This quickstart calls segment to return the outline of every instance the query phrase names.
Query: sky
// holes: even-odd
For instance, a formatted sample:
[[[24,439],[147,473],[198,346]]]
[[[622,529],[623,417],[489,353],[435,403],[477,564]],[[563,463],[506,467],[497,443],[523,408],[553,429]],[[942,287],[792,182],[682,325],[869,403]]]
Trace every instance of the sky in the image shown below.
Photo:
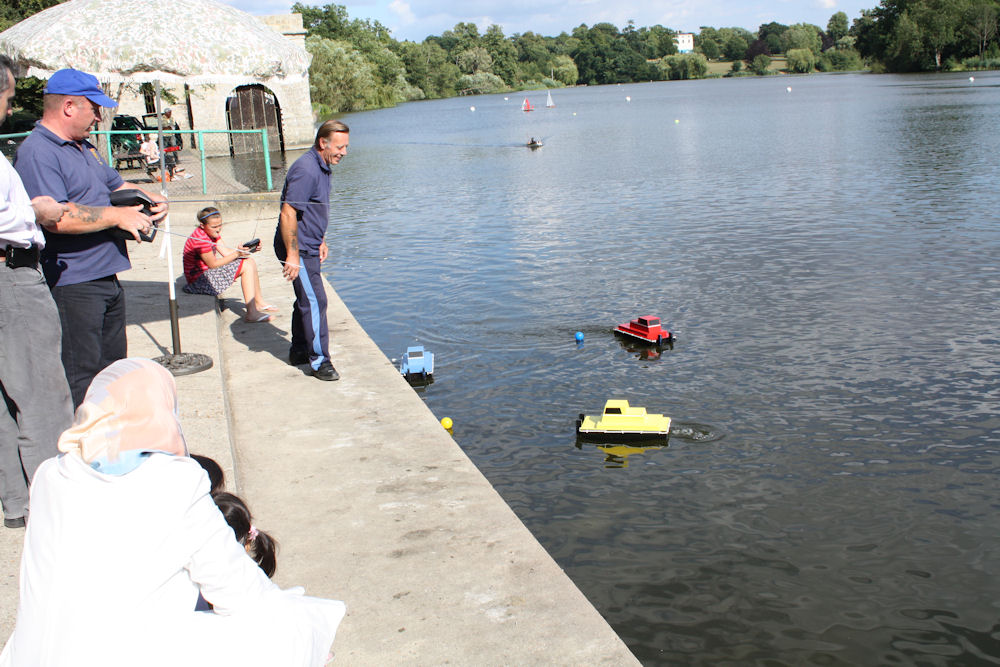
[[[604,21],[623,28],[630,19],[639,27],[659,24],[682,32],[697,32],[700,26],[745,28],[755,33],[760,25],[775,21],[782,24],[811,23],[825,29],[831,16],[839,10],[847,13],[849,25],[864,10],[879,6],[879,0],[692,0],[445,0],[342,0],[331,3],[345,5],[351,18],[377,20],[390,29],[394,38],[419,42],[429,35],[440,35],[460,22],[476,23],[482,34],[490,24],[500,25],[507,36],[530,31],[546,36],[556,36],[584,23],[590,26]],[[279,14],[289,12],[292,2],[278,0],[222,0],[250,14]],[[319,0],[303,0],[306,6],[323,6],[330,3]]]

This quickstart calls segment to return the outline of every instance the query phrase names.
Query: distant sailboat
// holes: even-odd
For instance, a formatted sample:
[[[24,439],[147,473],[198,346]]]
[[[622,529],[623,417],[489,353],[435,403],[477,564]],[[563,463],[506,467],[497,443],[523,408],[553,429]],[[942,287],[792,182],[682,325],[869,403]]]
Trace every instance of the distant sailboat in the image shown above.
[[[555,107],[550,91],[547,91],[547,97],[546,106],[547,108],[551,108]]]
[[[523,102],[521,107],[522,111],[527,112],[533,111],[533,108],[527,98],[525,98]]]

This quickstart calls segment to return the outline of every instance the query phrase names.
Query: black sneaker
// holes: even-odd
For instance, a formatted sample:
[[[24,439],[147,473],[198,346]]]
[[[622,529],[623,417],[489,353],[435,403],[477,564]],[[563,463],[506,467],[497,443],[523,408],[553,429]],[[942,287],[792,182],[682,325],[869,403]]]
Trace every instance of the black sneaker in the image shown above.
[[[24,528],[26,524],[24,516],[20,517],[8,518],[5,517],[3,523],[6,528]]]
[[[318,369],[312,371],[312,375],[320,380],[329,381],[339,380],[339,375],[330,362],[324,361]]]
[[[297,366],[306,364],[310,362],[310,358],[308,353],[294,350],[290,350],[289,355],[289,364]]]

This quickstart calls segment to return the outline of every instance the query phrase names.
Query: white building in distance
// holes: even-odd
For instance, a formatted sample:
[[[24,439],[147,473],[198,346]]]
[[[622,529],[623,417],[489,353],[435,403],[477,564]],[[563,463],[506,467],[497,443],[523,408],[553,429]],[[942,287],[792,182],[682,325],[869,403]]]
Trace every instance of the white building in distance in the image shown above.
[[[678,52],[682,54],[692,53],[694,49],[694,33],[678,33],[675,38],[675,43],[677,44]]]

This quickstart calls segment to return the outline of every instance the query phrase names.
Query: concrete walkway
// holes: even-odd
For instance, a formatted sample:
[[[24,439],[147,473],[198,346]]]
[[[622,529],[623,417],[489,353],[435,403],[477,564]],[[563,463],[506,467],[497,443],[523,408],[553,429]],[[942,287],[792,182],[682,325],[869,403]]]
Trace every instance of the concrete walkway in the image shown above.
[[[231,288],[220,313],[213,298],[178,293],[182,351],[207,353],[216,363],[209,371],[177,378],[182,422],[191,452],[215,457],[226,471],[228,487],[248,500],[258,526],[274,535],[280,543],[276,581],[284,587],[303,584],[308,594],[345,600],[348,610],[334,646],[337,665],[525,665],[638,665],[620,639],[517,518],[355,320],[328,285],[332,353],[341,381],[320,382],[287,363],[292,291],[270,249],[278,205],[272,196],[253,202],[217,202],[227,222],[222,238],[234,244],[258,235],[264,249],[255,256],[260,267],[263,295],[281,310],[269,324],[243,323],[244,306],[238,285]],[[159,258],[159,236],[154,246],[131,244],[133,270],[120,276],[128,294],[129,354],[154,357],[171,351],[166,261]],[[16,611],[18,562],[23,531],[4,529],[0,538],[0,636],[11,632]],[[174,203],[171,218],[174,230],[188,234],[201,203]],[[172,237],[176,273],[180,275],[181,237]]]

